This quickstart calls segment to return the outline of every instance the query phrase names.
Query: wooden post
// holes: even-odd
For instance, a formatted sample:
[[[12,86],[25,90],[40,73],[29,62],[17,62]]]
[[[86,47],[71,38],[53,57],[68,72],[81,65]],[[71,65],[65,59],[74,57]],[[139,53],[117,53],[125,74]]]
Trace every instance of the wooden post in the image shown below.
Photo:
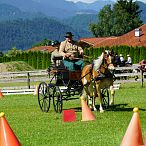
[[[143,88],[144,77],[143,76],[143,70],[141,70],[141,82]]]
[[[28,71],[27,76],[28,89],[30,89],[30,75]]]

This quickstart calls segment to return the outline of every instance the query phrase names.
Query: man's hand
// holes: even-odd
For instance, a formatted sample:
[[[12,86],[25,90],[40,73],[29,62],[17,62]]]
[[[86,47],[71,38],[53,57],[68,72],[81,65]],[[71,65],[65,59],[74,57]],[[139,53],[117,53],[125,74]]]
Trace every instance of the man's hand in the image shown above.
[[[81,50],[80,53],[80,55],[83,55],[83,50]]]
[[[67,58],[69,58],[71,55],[71,53],[65,53],[64,57]]]

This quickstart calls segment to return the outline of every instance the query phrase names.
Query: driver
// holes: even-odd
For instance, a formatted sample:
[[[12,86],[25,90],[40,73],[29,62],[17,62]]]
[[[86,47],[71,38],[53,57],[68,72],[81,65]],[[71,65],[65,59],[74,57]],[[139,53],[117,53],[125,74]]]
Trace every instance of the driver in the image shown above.
[[[82,70],[84,66],[84,63],[82,57],[83,59],[83,49],[79,46],[78,42],[74,41],[73,38],[73,34],[71,32],[67,32],[65,36],[65,40],[62,42],[61,42],[59,50],[59,52],[64,58],[63,62],[65,67],[69,70],[71,71],[76,70]]]

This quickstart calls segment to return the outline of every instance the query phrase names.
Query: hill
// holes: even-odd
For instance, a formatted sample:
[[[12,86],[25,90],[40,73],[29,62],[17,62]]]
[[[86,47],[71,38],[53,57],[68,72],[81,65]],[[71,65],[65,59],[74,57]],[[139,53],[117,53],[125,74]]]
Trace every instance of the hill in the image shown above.
[[[69,2],[62,0],[56,0],[52,1],[44,0],[25,0],[27,1],[21,0],[0,0],[0,32],[1,36],[0,43],[0,51],[6,51],[14,47],[24,50],[30,48],[37,43],[45,39],[62,41],[64,39],[64,35],[66,31],[71,31],[74,33],[75,39],[79,39],[81,37],[92,37],[91,31],[89,33],[88,27],[90,23],[94,23],[98,21],[97,19],[98,11],[106,4],[112,4],[114,1],[98,0],[90,4],[78,2],[77,3]],[[141,2],[137,1],[140,6],[140,8],[142,11],[141,18],[145,24],[146,22],[146,4]]]
[[[76,30],[76,31],[79,30],[77,31],[82,30],[86,31],[89,30],[89,25],[90,23],[94,23],[97,22],[97,15],[95,14],[78,14],[78,15],[68,18],[62,20],[63,23],[68,25],[69,26],[70,26]],[[92,36],[93,35],[89,32],[88,31],[88,36]],[[79,33],[80,35],[80,32]]]
[[[0,32],[1,36],[0,43],[0,50],[2,51],[6,51],[12,48],[13,47],[24,50],[29,48],[38,42],[39,42],[45,39],[46,38],[50,40],[58,40],[60,41],[64,39],[64,35],[67,31],[71,31],[73,32],[75,36],[81,37],[81,34],[79,34],[71,27],[61,23],[53,19],[45,18],[34,18],[36,19],[28,20],[22,20],[22,19],[10,21],[5,21],[0,23]],[[83,31],[82,36],[85,36],[84,32]]]
[[[19,18],[24,19],[30,19],[38,17],[44,17],[45,15],[38,12],[36,13],[24,12],[22,11],[18,8],[14,6],[6,4],[0,4],[0,22],[2,21],[11,20],[21,19]]]
[[[137,2],[140,7],[140,10],[142,10],[141,17],[141,21],[142,19],[143,23],[146,23],[146,4],[142,2],[138,1]]]
[[[76,3],[77,7],[81,10],[88,10],[89,13],[89,9],[91,11],[92,10],[93,12],[93,10],[97,12],[98,12],[106,5],[113,5],[115,2],[112,0],[96,0],[96,1],[92,3],[88,3],[78,2]]]
[[[75,22],[73,26],[67,23],[71,22],[71,20],[66,23],[61,22],[55,19],[44,17],[39,17],[31,19],[23,19],[9,20],[0,22],[0,32],[1,36],[0,43],[0,51],[6,51],[12,48],[13,47],[23,50],[27,49],[31,47],[35,44],[45,39],[53,40],[57,40],[61,41],[64,40],[64,34],[68,31],[74,32],[73,33],[75,37],[74,38],[74,39],[78,39],[81,37],[87,37],[91,36],[91,33],[86,29],[85,29],[88,22],[88,18],[86,23],[86,18],[83,22],[80,15],[80,24],[82,24],[83,25],[79,25],[76,19],[76,24]]]
[[[11,5],[19,9],[24,12],[38,13],[36,12],[42,13],[47,16],[51,17],[55,17],[61,19],[70,17],[74,16],[79,13],[86,14],[94,14],[98,12],[101,8],[102,7],[106,4],[110,4],[112,2],[108,3],[108,1],[101,0],[95,1],[97,2],[92,4],[82,3],[75,3],[63,0],[49,0],[51,1],[45,0],[9,0],[1,0],[0,3],[0,4],[4,4]],[[83,7],[84,4],[84,9]]]
[[[24,71],[30,71],[35,69],[33,68],[26,63],[22,61],[17,61],[19,62],[14,61],[14,62],[0,63],[0,72],[9,72]]]

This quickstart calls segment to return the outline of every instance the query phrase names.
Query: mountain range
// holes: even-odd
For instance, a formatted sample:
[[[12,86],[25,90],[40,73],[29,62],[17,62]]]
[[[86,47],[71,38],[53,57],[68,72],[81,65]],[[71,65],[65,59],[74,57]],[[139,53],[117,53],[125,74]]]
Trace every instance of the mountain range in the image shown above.
[[[116,2],[112,1],[102,0],[98,0],[93,3],[87,3],[79,2],[75,3],[63,0],[6,0],[0,0],[0,33],[2,34],[0,42],[0,50],[5,51],[10,49],[15,46],[21,49],[25,49],[29,48],[36,43],[46,38],[53,40],[57,39],[60,41],[62,40],[65,33],[65,31],[71,31],[75,34],[75,38],[78,39],[81,37],[92,37],[92,35],[88,28],[90,23],[97,23],[98,19],[97,14],[104,6],[108,4],[112,5]],[[146,23],[146,4],[141,2],[137,1],[143,11],[141,17],[144,23]],[[37,29],[41,29],[42,27],[42,31]]]
[[[13,6],[20,9],[20,10],[24,12],[37,13],[42,13],[47,16],[52,17],[60,18],[60,19],[69,17],[74,16],[77,14],[94,14],[98,12],[104,5],[108,4],[112,4],[114,3],[113,1],[99,0],[95,2],[90,4],[79,2],[75,3],[63,0],[24,0],[0,0],[0,4],[5,4]]]

